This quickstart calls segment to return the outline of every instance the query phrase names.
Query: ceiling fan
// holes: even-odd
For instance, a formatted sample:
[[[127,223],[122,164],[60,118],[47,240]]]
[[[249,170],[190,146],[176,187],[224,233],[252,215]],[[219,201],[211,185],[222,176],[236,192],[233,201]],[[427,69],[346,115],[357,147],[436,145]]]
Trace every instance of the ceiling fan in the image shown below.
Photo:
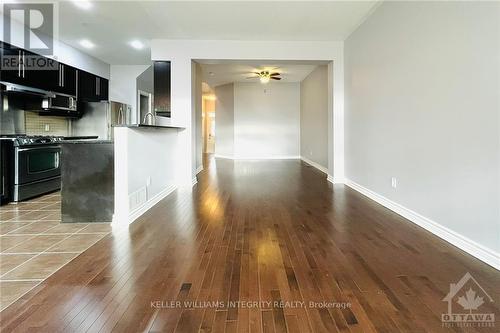
[[[247,79],[259,78],[260,82],[264,84],[268,83],[271,79],[274,80],[281,80],[281,76],[280,78],[281,73],[277,72],[272,72],[268,70],[262,70],[264,71],[256,72],[252,72],[249,74],[253,74],[256,76],[247,77]]]

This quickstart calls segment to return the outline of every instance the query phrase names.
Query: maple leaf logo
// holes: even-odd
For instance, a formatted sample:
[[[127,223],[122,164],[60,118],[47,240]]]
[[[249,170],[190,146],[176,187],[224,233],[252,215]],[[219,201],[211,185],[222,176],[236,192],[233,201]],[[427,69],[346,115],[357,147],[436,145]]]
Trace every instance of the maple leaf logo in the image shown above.
[[[472,314],[472,310],[477,310],[478,307],[484,303],[483,297],[477,296],[476,297],[476,292],[470,288],[469,289],[465,294],[465,298],[464,296],[460,296],[458,299],[457,303],[461,305],[465,310],[469,310]]]

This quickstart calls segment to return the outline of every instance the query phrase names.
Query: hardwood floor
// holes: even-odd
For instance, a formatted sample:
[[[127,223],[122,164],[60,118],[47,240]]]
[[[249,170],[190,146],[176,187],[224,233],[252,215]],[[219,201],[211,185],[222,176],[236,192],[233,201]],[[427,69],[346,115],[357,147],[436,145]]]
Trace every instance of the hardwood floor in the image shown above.
[[[469,271],[496,303],[491,303],[486,297],[478,312],[499,314],[500,273],[347,187],[329,184],[322,173],[298,161],[234,161],[210,160],[193,191],[176,191],[144,215],[127,230],[115,230],[25,295],[1,313],[1,331],[130,332],[371,332],[462,332],[462,327],[442,327],[441,314],[447,312],[447,303],[443,301],[452,283],[456,283]],[[495,327],[467,328],[468,332],[494,332],[499,327]]]

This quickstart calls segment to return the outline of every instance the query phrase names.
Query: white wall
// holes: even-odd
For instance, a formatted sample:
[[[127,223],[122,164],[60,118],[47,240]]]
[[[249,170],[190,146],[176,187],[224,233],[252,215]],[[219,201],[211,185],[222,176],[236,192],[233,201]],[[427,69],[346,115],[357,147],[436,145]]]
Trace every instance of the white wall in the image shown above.
[[[192,61],[192,76],[193,74],[192,83],[193,84],[192,91],[192,106],[193,104],[192,113],[192,117],[193,121],[192,126],[193,161],[195,161],[192,172],[195,174],[202,169],[202,152],[203,148],[202,125],[202,116],[203,112],[202,107],[202,71],[201,66],[199,63]]]
[[[80,51],[68,45],[61,42],[56,41],[54,54],[58,61],[77,68],[108,79],[110,78],[110,65],[94,57]]]
[[[178,157],[178,129],[155,129],[145,128],[141,129],[121,128],[114,128],[115,155],[115,214],[112,224],[125,226],[131,223],[138,217],[177,187],[178,165],[176,161]]]
[[[236,82],[234,86],[234,158],[298,158],[300,154],[300,83],[279,83],[271,82],[265,86],[260,83],[244,83]],[[216,107],[216,127],[218,123],[218,111]],[[216,146],[218,143],[218,133],[216,129]]]
[[[257,83],[243,83],[238,82],[215,87],[216,102],[215,107],[215,148],[216,156],[230,158],[253,158],[257,159],[278,158],[298,158],[300,154],[300,83],[271,83],[264,85]]]
[[[328,169],[328,154],[329,156],[328,141],[328,68],[326,64],[318,67],[305,78],[300,84],[300,155],[326,169]]]
[[[234,129],[235,125],[234,120],[234,84],[231,83],[215,87],[214,91],[216,96],[215,109],[215,154],[222,157],[234,157]]]
[[[332,128],[331,148],[335,157],[329,165],[329,173],[333,175],[333,182],[342,182],[344,169],[343,146],[343,101],[344,97],[343,90],[344,79],[343,68],[343,42],[303,42],[281,41],[245,41],[223,40],[168,40],[156,39],[151,41],[151,54],[153,60],[172,60],[172,120],[160,120],[161,124],[173,124],[184,126],[188,129],[180,134],[180,143],[185,154],[180,163],[184,164],[184,170],[192,171],[192,165],[197,162],[192,159],[191,130],[191,111],[192,105],[191,92],[192,88],[191,61],[199,59],[242,60],[309,60],[334,61],[329,68],[329,88],[334,100],[329,102],[332,116],[329,124]],[[194,175],[186,173],[183,177],[185,183],[190,183]]]
[[[489,2],[385,2],[345,41],[346,77],[346,116],[345,121],[346,177],[372,191],[429,219],[422,219],[437,233],[484,260],[500,260],[500,126],[499,121],[500,61],[500,4]],[[391,177],[397,177],[397,189],[391,188]]]
[[[136,78],[150,66],[148,65],[112,65],[110,70],[109,93],[109,100],[129,104],[132,108],[132,117],[131,121],[138,124],[139,120],[137,117],[137,85]]]

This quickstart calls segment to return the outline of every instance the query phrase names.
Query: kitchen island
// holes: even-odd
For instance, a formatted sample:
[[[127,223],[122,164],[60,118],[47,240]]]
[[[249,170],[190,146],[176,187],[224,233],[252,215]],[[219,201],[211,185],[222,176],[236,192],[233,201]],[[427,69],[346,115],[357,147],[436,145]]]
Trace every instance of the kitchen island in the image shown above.
[[[102,140],[75,140],[61,143],[61,210],[63,223],[92,222],[111,222],[114,210],[114,145],[112,141]]]

